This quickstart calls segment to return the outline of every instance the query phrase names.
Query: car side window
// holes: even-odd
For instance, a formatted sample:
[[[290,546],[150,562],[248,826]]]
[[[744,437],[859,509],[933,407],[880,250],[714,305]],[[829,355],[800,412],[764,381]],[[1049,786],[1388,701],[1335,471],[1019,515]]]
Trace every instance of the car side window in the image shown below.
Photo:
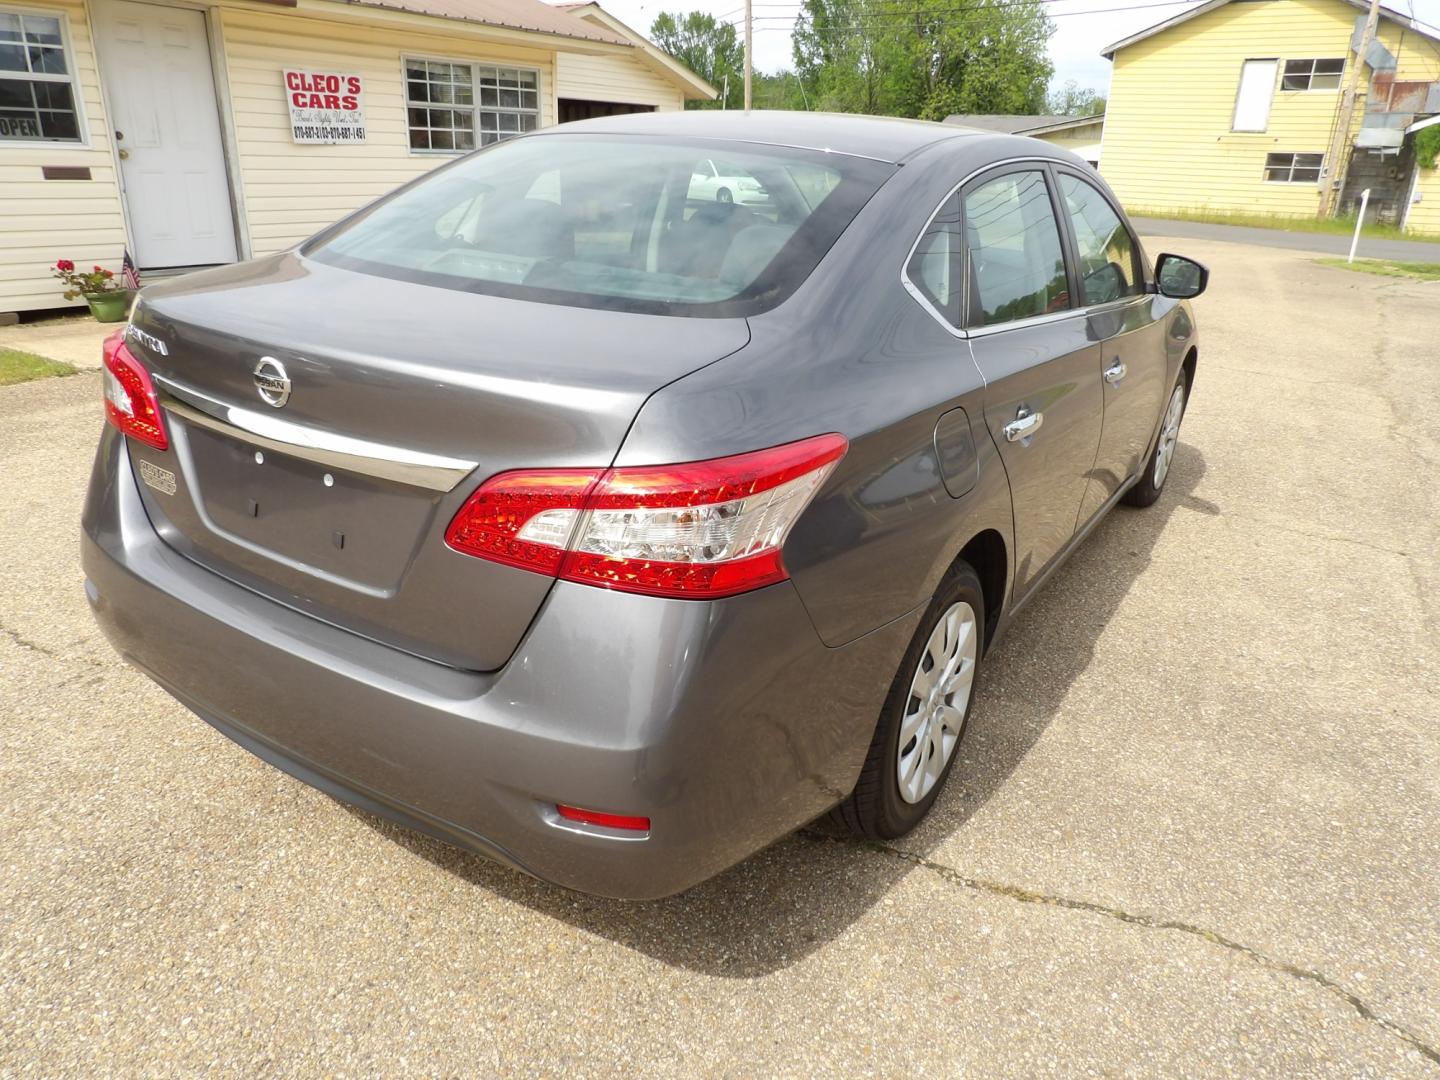
[[[1059,228],[1051,203],[1044,173],[1038,169],[1007,173],[974,188],[963,198],[964,222],[973,283],[971,325],[988,326],[1064,310],[1070,306],[1068,281]]]
[[[960,201],[958,195],[952,195],[935,215],[917,244],[906,269],[908,280],[951,325],[959,326],[961,297],[958,252],[960,232]]]
[[[1143,292],[1143,281],[1137,271],[1137,244],[1108,201],[1093,185],[1074,175],[1062,173],[1059,177],[1060,188],[1074,235],[1079,262],[1082,305],[1102,304]]]

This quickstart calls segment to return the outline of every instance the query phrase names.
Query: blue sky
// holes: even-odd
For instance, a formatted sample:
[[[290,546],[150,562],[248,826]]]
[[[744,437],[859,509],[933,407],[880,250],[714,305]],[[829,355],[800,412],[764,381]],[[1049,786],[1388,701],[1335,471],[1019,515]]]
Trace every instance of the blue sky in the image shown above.
[[[1050,42],[1050,55],[1055,65],[1057,85],[1074,78],[1080,85],[1104,91],[1108,85],[1109,63],[1098,54],[1102,47],[1180,12],[1192,5],[1183,3],[1149,7],[1157,0],[1047,0],[1047,8],[1055,17],[1056,31]],[[755,64],[758,70],[771,71],[790,66],[790,28],[799,4],[782,0],[755,0]],[[646,32],[658,11],[704,10],[728,21],[738,21],[743,15],[743,0],[599,0],[608,11],[641,32]],[[1389,0],[1388,6],[1410,15],[1426,22],[1440,26],[1440,0]]]

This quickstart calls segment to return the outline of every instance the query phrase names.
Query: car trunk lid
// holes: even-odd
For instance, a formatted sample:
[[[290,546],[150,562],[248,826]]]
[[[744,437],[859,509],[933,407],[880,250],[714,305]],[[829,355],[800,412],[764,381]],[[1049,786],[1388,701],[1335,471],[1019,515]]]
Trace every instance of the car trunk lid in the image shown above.
[[[165,541],[195,561],[272,598],[357,633],[444,663],[484,671],[505,663],[552,584],[545,576],[457,553],[443,543],[444,528],[468,495],[487,477],[515,468],[608,466],[645,398],[659,387],[746,345],[749,333],[744,319],[683,319],[539,303],[437,288],[342,270],[290,254],[188,277],[146,290],[127,343],[154,375],[171,435],[171,450],[161,452],[131,441],[131,454],[176,477],[142,486],[147,508]]]

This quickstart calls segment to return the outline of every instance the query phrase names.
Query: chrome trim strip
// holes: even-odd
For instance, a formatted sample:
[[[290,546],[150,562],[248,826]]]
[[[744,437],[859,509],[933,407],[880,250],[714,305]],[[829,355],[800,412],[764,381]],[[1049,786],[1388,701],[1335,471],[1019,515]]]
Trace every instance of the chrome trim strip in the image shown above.
[[[191,424],[250,444],[329,467],[439,492],[449,492],[478,467],[478,462],[432,454],[321,431],[250,410],[234,407],[164,376],[153,375],[155,383],[166,391],[160,403],[164,409]]]

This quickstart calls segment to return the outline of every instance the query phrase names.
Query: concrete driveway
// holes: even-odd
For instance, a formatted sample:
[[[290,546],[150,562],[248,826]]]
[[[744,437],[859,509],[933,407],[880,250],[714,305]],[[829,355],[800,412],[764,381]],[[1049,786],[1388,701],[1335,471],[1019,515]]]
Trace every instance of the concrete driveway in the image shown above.
[[[449,1075],[1440,1076],[1440,392],[1440,289],[1320,267],[1291,252],[1198,241],[1154,241],[1211,263],[1213,290],[1197,304],[1203,332],[1199,380],[1166,496],[1149,511],[1118,510],[1036,600],[985,668],[974,724],[949,790],[919,832],[883,847],[807,829],[689,894],[656,904],[617,904],[562,892],[351,811],[249,757],[117,661],[88,619],[77,562],[77,519],[101,407],[94,373],[0,390],[0,807],[0,1075],[216,1074]]]

